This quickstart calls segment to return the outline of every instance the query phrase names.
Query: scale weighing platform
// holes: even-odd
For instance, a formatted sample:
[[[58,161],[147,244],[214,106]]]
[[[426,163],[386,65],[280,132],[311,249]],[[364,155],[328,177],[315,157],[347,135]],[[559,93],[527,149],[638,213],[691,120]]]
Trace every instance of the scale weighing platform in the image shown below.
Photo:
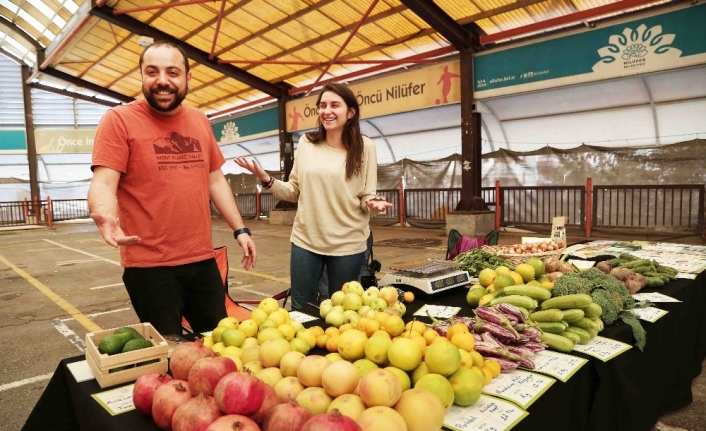
[[[425,293],[430,294],[443,291],[472,283],[477,283],[477,279],[470,277],[468,272],[459,269],[460,263],[458,262],[432,259],[426,259],[411,262],[397,263],[389,268],[395,272],[385,274],[379,281],[378,286],[397,285],[406,285],[414,287]]]

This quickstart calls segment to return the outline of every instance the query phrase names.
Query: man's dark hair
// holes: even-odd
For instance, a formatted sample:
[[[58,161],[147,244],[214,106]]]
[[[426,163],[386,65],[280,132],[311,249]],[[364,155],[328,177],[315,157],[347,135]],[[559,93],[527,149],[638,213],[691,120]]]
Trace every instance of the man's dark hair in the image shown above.
[[[171,42],[163,40],[159,40],[154,42],[145,48],[139,57],[139,61],[138,66],[141,72],[142,69],[143,59],[146,52],[150,49],[154,47],[164,46],[176,49],[182,54],[184,60],[185,68],[185,73],[189,73],[189,63],[187,55],[183,49],[179,46]]]

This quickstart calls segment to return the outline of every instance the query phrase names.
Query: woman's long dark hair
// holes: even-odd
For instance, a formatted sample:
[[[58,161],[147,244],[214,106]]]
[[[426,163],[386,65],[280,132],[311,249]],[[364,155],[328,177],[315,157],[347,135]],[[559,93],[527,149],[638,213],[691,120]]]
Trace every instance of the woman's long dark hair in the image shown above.
[[[342,135],[342,141],[347,151],[346,168],[346,179],[349,180],[353,177],[361,173],[364,145],[359,123],[360,115],[360,107],[354,94],[347,85],[336,83],[329,83],[324,86],[317,100],[316,105],[318,107],[324,92],[330,91],[340,96],[349,109],[354,108],[354,115],[345,123]],[[317,130],[306,134],[308,141],[317,144],[326,141],[326,131],[319,116],[317,120]]]

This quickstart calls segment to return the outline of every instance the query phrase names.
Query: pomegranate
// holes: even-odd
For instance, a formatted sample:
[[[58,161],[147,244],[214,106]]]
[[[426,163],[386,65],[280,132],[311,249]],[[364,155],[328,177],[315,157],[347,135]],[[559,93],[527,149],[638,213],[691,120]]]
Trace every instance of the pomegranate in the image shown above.
[[[265,385],[264,390],[265,395],[264,396],[263,402],[260,408],[257,412],[250,416],[256,423],[261,424],[266,414],[275,406],[280,404],[280,400],[278,395],[272,387],[268,385]]]
[[[214,396],[219,407],[224,413],[229,414],[250,415],[256,413],[262,405],[265,394],[264,389],[266,384],[250,374],[239,372],[233,372],[223,377],[218,383],[214,392]]]
[[[159,428],[166,430],[171,430],[172,420],[174,414],[177,409],[191,399],[191,395],[188,386],[188,382],[181,380],[174,379],[168,383],[159,386],[155,391],[153,399],[152,412],[152,418]]]
[[[362,428],[352,418],[342,415],[338,409],[333,409],[331,412],[318,414],[306,421],[300,431],[362,431]]]
[[[217,406],[214,397],[201,393],[191,399],[177,408],[172,418],[172,427],[173,431],[203,431],[218,418],[222,416],[222,414]]]
[[[234,414],[222,416],[208,426],[204,431],[261,431],[258,425],[251,419],[245,416]]]
[[[151,414],[154,392],[160,386],[172,380],[172,377],[168,374],[157,371],[151,371],[140,376],[135,382],[133,390],[133,403],[137,410],[145,414]]]
[[[188,376],[189,385],[192,396],[202,393],[213,397],[215,388],[220,379],[229,373],[238,371],[235,363],[229,358],[213,353],[207,357],[197,360],[190,369]]]
[[[262,423],[262,431],[300,431],[305,422],[307,422],[314,415],[307,409],[298,405],[295,401],[291,400],[289,402],[276,405],[266,414]]]
[[[188,342],[180,344],[174,349],[170,358],[169,365],[171,373],[174,379],[183,380],[188,380],[189,372],[193,365],[196,361],[207,356],[212,353],[211,349],[203,345],[203,339],[199,339],[193,342]]]

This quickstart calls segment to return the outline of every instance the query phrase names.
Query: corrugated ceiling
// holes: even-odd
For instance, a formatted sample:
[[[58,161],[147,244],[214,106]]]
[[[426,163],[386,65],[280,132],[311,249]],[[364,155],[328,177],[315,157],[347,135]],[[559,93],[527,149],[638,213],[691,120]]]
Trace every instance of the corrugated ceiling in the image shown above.
[[[450,26],[480,36],[502,36],[507,31],[527,26],[527,32],[547,31],[541,27],[545,21],[611,5],[617,10],[657,5],[645,0],[518,0],[286,0],[187,0],[181,1],[149,0],[94,2],[79,0],[0,0],[0,52],[38,69],[33,79],[89,95],[102,94],[120,100],[142,97],[138,58],[144,48],[138,43],[141,35],[169,36],[193,49],[200,57],[190,54],[192,77],[187,103],[211,115],[266,102],[277,92],[309,89],[316,80],[347,79],[385,70],[376,61],[399,60],[445,49],[444,55],[454,55],[458,42],[447,37]],[[577,20],[567,19],[549,29],[576,24]],[[435,29],[428,22],[452,23]],[[404,65],[387,63],[388,70]]]

